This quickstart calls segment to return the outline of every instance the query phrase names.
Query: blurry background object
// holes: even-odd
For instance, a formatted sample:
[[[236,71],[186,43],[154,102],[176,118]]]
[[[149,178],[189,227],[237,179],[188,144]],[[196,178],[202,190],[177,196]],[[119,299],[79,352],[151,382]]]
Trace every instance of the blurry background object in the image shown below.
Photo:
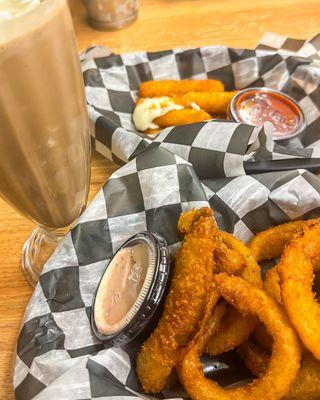
[[[96,29],[103,30],[115,30],[120,29],[124,27],[132,22],[137,18],[139,7],[138,0],[84,0],[88,12],[89,20],[90,24]]]

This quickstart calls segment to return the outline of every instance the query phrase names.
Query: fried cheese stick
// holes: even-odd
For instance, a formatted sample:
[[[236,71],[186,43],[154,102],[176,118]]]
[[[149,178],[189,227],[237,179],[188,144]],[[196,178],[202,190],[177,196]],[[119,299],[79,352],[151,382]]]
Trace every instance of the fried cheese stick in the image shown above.
[[[188,343],[195,333],[201,320],[206,305],[208,290],[211,285],[215,266],[213,255],[216,244],[216,238],[218,234],[218,230],[214,220],[212,211],[209,207],[198,210],[192,210],[181,215],[178,224],[178,229],[185,234],[183,244],[177,254],[175,268],[169,292],[165,302],[163,314],[155,330],[143,345],[137,359],[137,374],[145,392],[153,393],[158,392],[164,387],[173,367],[175,367],[179,356],[180,349]],[[216,296],[218,301],[220,295],[217,291]]]
[[[190,92],[184,95],[180,96],[174,96],[173,98],[176,103],[185,107],[192,107],[192,104],[195,104],[201,108],[199,109],[205,110],[207,113],[215,115],[218,114],[223,114],[227,112],[231,100],[238,91],[231,91],[227,92],[215,92],[217,93],[209,92]]]
[[[148,129],[142,132],[145,134],[148,134],[152,135],[157,134],[159,133],[161,129]]]
[[[154,119],[153,122],[162,128],[167,127],[181,125],[198,122],[205,121],[213,118],[206,112],[202,110],[197,110],[190,108],[180,110],[174,110],[170,111],[163,115]]]
[[[184,94],[190,92],[199,92],[197,91],[206,92],[224,92],[224,85],[221,81],[212,79],[207,79],[205,80],[164,80],[150,81],[144,82],[140,85],[139,92],[139,97],[155,97],[164,96],[179,95]]]

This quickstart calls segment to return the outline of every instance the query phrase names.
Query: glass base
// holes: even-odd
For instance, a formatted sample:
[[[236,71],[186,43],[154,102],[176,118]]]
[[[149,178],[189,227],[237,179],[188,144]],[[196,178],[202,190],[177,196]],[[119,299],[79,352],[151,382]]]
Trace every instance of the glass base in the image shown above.
[[[111,22],[107,22],[102,20],[96,20],[92,18],[89,18],[89,22],[92,27],[97,30],[106,31],[115,31],[123,28],[133,23],[137,18],[138,14],[136,13],[126,18]]]
[[[22,250],[22,258],[21,262],[23,271],[29,283],[34,287],[35,287],[39,279],[43,267],[45,263],[49,258],[65,234],[67,230],[52,230],[46,229],[40,226],[37,226],[25,243]]]

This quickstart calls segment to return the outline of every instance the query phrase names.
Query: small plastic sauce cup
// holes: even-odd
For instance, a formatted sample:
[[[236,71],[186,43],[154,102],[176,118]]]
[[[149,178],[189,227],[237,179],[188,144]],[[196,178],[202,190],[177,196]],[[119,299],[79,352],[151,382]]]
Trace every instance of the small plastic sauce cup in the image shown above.
[[[99,284],[94,298],[91,316],[91,325],[95,336],[103,342],[106,347],[117,347],[130,342],[137,337],[148,336],[154,328],[160,314],[165,297],[165,293],[168,281],[170,266],[170,259],[168,247],[164,238],[157,234],[148,232],[141,232],[128,239],[119,249],[106,267]]]
[[[274,140],[279,140],[290,139],[297,136],[305,130],[306,126],[306,122],[304,114],[301,108],[295,100],[288,96],[278,91],[267,88],[250,88],[239,91],[231,100],[229,112],[231,118],[238,122],[246,123],[251,125],[262,126],[266,122],[271,122],[274,127],[274,132],[273,136]]]

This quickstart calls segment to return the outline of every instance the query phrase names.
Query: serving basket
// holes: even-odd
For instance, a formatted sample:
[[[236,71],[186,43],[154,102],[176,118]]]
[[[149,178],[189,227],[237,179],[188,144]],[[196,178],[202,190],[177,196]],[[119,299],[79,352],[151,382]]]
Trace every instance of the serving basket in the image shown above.
[[[91,126],[93,146],[97,151],[121,166],[107,181],[47,262],[26,311],[17,343],[17,353],[14,374],[16,400],[49,400],[54,399],[75,400],[123,398],[182,398],[187,396],[180,385],[168,388],[156,395],[147,395],[143,393],[135,373],[136,354],[141,344],[137,340],[123,347],[107,349],[94,336],[90,326],[90,315],[93,296],[105,266],[122,243],[133,234],[147,229],[165,236],[173,256],[179,247],[181,238],[177,234],[177,223],[180,213],[189,209],[208,205],[213,209],[219,227],[247,242],[255,233],[268,227],[294,219],[319,216],[320,204],[320,178],[314,173],[320,164],[320,35],[308,41],[290,39],[266,33],[255,50],[229,48],[218,46],[168,50],[154,53],[140,52],[118,55],[100,47],[90,48],[81,55]],[[299,102],[307,118],[307,130],[297,139],[283,144],[272,140],[272,127],[269,123],[260,128],[228,121],[210,121],[163,129],[158,135],[150,137],[136,132],[132,123],[132,113],[139,83],[152,79],[186,79],[214,78],[223,81],[227,90],[256,86],[266,86],[287,93]],[[232,351],[220,358],[203,357],[205,371],[214,370],[213,378],[226,387],[250,377],[244,367],[236,368],[240,361]]]

